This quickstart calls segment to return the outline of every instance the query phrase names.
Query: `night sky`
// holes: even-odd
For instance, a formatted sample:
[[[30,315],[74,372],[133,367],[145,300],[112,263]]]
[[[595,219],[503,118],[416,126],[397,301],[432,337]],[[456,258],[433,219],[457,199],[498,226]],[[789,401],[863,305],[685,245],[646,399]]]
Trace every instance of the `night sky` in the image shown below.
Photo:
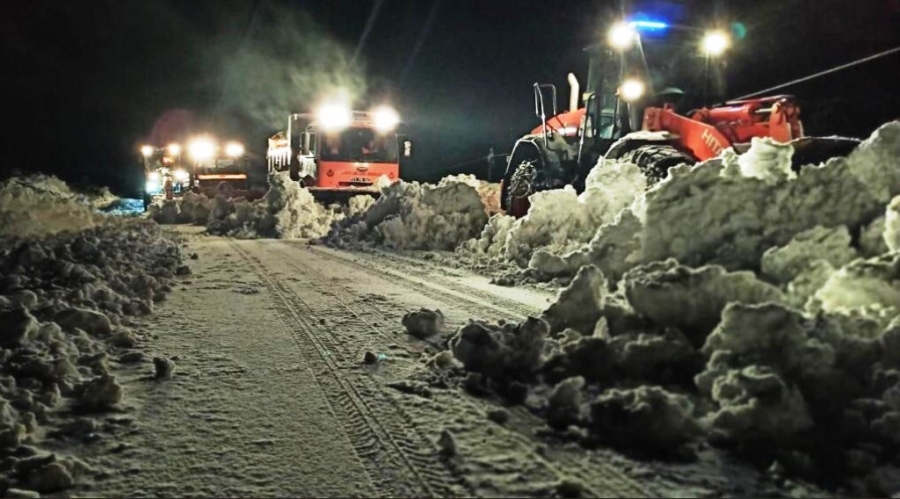
[[[54,173],[68,180],[106,184],[121,192],[138,190],[142,180],[137,149],[146,140],[166,141],[183,133],[210,131],[219,137],[244,141],[258,158],[264,158],[267,137],[284,126],[288,112],[308,111],[323,92],[340,85],[351,90],[363,108],[387,101],[399,109],[416,144],[416,170],[403,172],[407,178],[432,180],[452,171],[486,175],[486,162],[472,160],[486,155],[492,146],[498,154],[508,152],[517,137],[538,124],[533,115],[531,85],[538,80],[559,85],[561,107],[567,102],[566,72],[573,71],[584,82],[588,65],[581,48],[603,39],[601,27],[621,0],[516,1],[452,0],[333,0],[311,1],[265,0],[32,0],[5,5],[0,24],[4,62],[3,173],[16,169]],[[669,2],[655,1],[634,2],[638,10],[653,11],[698,27],[718,20],[743,23],[745,37],[736,40],[727,58],[726,95],[733,98],[900,45],[900,0],[704,0]],[[900,53],[781,91],[799,97],[807,134],[866,136],[881,123],[900,117]]]

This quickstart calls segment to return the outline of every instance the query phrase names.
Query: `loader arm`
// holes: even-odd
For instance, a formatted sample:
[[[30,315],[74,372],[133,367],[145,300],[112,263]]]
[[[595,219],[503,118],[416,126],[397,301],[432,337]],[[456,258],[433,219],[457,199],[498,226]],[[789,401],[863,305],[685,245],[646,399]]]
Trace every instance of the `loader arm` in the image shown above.
[[[678,142],[680,146],[698,160],[702,161],[716,157],[723,151],[732,146],[729,140],[718,130],[712,125],[679,115],[674,110],[671,106],[666,105],[662,108],[656,107],[646,108],[644,115],[643,130],[654,132],[668,132],[678,137]]]

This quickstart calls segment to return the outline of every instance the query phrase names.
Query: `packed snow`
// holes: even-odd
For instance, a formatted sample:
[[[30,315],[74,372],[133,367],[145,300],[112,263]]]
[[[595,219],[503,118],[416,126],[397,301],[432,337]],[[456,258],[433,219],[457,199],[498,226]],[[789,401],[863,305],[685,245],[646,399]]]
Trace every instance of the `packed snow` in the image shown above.
[[[126,394],[114,373],[117,365],[129,356],[135,359],[141,339],[129,327],[134,317],[151,313],[155,302],[164,299],[184,267],[178,242],[165,235],[155,223],[141,220],[110,219],[93,211],[109,201],[75,194],[62,182],[53,178],[40,176],[8,179],[0,188],[4,236],[0,240],[0,322],[4,327],[0,343],[0,450],[3,460],[4,492],[21,496],[62,492],[84,479],[90,479],[98,472],[75,457],[42,450],[43,438],[83,441],[95,432],[95,416],[118,409]],[[75,418],[82,413],[89,418]]]

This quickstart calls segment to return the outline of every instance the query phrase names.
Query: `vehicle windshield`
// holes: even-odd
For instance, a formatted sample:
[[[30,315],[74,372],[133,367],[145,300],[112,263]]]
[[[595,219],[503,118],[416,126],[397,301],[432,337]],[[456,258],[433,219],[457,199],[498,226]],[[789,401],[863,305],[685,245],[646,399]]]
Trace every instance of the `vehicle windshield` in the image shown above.
[[[320,156],[323,161],[359,162],[392,163],[398,163],[398,149],[396,135],[392,133],[380,134],[369,128],[350,128],[340,132],[321,134]]]

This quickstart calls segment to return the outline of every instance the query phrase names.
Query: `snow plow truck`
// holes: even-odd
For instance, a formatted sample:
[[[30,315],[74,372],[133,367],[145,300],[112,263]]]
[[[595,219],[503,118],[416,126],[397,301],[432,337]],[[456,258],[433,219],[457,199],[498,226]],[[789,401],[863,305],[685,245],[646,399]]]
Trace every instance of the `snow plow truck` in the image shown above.
[[[699,107],[685,114],[676,113],[674,101],[682,100],[686,93],[672,86],[655,92],[653,86],[660,83],[660,72],[651,72],[646,57],[651,48],[641,42],[642,26],[657,30],[671,27],[662,22],[623,20],[610,25],[606,42],[585,49],[589,57],[588,75],[584,93],[579,97],[579,81],[571,72],[567,77],[571,90],[568,112],[557,113],[556,86],[537,82],[533,85],[535,113],[542,123],[517,141],[509,157],[501,186],[501,208],[518,219],[528,213],[530,194],[571,184],[579,193],[584,190],[586,176],[601,158],[630,161],[642,169],[651,185],[666,177],[669,167],[711,159],[730,147],[740,154],[748,150],[752,137],[768,137],[779,142],[791,142],[795,148],[793,168],[848,154],[860,143],[854,139],[805,137],[800,119],[800,109],[792,95],[777,95],[742,99],[708,107],[702,101]],[[691,75],[696,83],[698,74],[702,74],[703,100],[707,98],[710,62],[728,49],[730,38],[724,31],[712,30],[699,39],[696,28],[686,29],[690,43],[701,47],[707,70]]]
[[[145,210],[154,202],[161,199],[172,199],[185,193],[190,189],[190,172],[182,165],[181,148],[180,144],[173,143],[163,147],[145,145],[141,147],[141,153],[143,160],[144,177],[143,204]]]
[[[412,157],[412,144],[408,137],[399,131],[402,125],[398,113],[390,107],[381,107],[368,112],[354,111],[342,104],[325,104],[314,114],[290,114],[286,130],[278,133],[269,139],[267,158],[270,173],[288,171],[292,180],[309,189],[315,198],[323,203],[342,202],[355,195],[363,194],[379,196],[381,185],[398,181],[401,177],[401,170]]]

